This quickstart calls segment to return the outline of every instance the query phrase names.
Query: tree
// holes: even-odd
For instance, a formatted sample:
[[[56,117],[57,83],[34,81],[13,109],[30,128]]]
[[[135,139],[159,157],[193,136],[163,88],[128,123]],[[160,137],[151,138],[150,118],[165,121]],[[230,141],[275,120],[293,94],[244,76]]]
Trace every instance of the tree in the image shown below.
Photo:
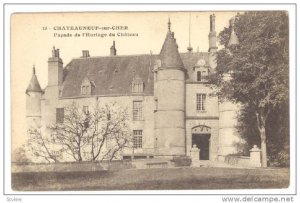
[[[41,131],[41,126],[39,126],[35,128],[32,127],[28,130],[29,138],[27,141],[28,150],[32,153],[35,158],[41,158],[49,163],[58,162],[62,159],[62,149],[56,147],[53,139],[52,139],[48,136],[42,134]]]
[[[217,66],[214,74],[211,78],[213,83],[218,86],[218,94],[220,98],[225,98],[234,102],[243,104],[244,108],[253,110],[256,119],[255,124],[260,136],[262,155],[262,166],[267,167],[266,126],[271,112],[287,101],[289,97],[289,93],[288,89],[289,79],[288,75],[289,71],[288,22],[288,16],[286,12],[277,11],[271,12],[252,11],[236,16],[234,25],[230,28],[226,28],[219,34],[220,43],[225,47],[217,52]],[[228,46],[231,30],[234,29],[239,40],[239,44]],[[225,77],[230,73],[230,79]]]
[[[266,123],[267,145],[268,159],[270,163],[274,166],[289,166],[289,110],[289,105],[288,100],[286,102],[281,104],[276,108],[271,110]],[[258,128],[256,128],[256,119],[255,110],[245,106],[240,110],[238,118],[238,131],[240,135],[246,142],[241,147],[244,155],[249,155],[249,151],[253,145],[260,142],[260,134]]]
[[[76,161],[82,162],[83,160],[92,161],[107,159],[111,160],[116,157],[116,155],[126,147],[130,147],[131,139],[131,135],[129,132],[127,123],[128,117],[127,110],[120,107],[115,104],[107,104],[101,107],[98,102],[93,109],[85,112],[74,102],[73,104],[66,108],[63,121],[64,122],[52,124],[49,128],[52,133],[52,138],[56,144],[62,146],[63,152],[71,156]],[[83,154],[89,154],[84,158]]]
[[[22,146],[15,149],[12,154],[12,162],[16,163],[27,164],[30,162],[30,159],[27,157],[25,147],[23,144]]]

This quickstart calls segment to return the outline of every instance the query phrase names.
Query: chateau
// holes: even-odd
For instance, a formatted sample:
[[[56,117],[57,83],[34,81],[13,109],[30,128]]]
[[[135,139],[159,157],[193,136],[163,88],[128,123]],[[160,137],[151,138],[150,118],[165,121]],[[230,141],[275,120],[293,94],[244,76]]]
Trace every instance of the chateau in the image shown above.
[[[201,151],[200,160],[221,160],[225,156],[236,152],[235,144],[239,139],[235,129],[236,121],[236,106],[227,102],[220,103],[217,97],[212,95],[213,91],[207,82],[207,76],[216,68],[217,35],[215,28],[215,15],[210,15],[210,31],[208,35],[209,52],[194,52],[189,45],[187,53],[179,53],[175,35],[172,31],[170,20],[168,24],[167,33],[160,52],[157,56],[153,54],[121,56],[117,55],[117,49],[114,41],[110,49],[110,56],[91,57],[88,50],[82,51],[82,56],[71,60],[67,65],[63,67],[63,61],[60,57],[59,49],[53,48],[52,55],[48,60],[48,84],[45,89],[41,89],[34,69],[30,83],[26,91],[26,114],[28,125],[39,125],[44,126],[54,123],[64,115],[64,108],[74,101],[86,111],[96,102],[114,102],[129,109],[130,125],[134,139],[134,152],[124,152],[123,157],[167,156],[190,155],[191,148],[195,144]],[[237,43],[237,37],[232,29],[230,43]]]

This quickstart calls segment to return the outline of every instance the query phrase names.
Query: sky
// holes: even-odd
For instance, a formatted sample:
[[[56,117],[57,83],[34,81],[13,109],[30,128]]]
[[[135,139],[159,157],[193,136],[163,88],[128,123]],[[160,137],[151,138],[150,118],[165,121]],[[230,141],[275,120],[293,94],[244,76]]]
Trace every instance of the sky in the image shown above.
[[[91,56],[105,56],[109,55],[113,39],[116,43],[117,55],[148,54],[159,54],[161,48],[168,29],[167,23],[169,17],[171,21],[171,30],[174,32],[180,52],[186,52],[189,44],[189,19],[191,19],[191,45],[196,52],[197,50],[207,52],[208,48],[209,16],[214,13],[216,16],[216,30],[217,34],[226,27],[228,27],[229,21],[237,12],[103,12],[97,13],[90,12],[88,13],[17,13],[11,16],[11,70],[12,116],[12,131],[13,135],[12,144],[13,149],[26,142],[26,130],[25,107],[26,98],[25,91],[28,85],[32,75],[32,67],[35,65],[37,77],[42,88],[46,87],[48,81],[47,74],[48,68],[47,61],[51,54],[52,47],[54,46],[60,50],[60,55],[65,66],[74,58],[82,56],[82,50],[89,50]],[[67,26],[97,26],[102,27],[123,26],[127,26],[129,30],[89,31],[90,35],[100,33],[109,35],[104,37],[82,37],[82,33],[87,31],[62,31],[53,29]],[[110,33],[116,34],[121,33],[137,33],[139,36],[109,36]],[[58,34],[71,34],[73,37],[57,37]],[[74,37],[76,33],[81,34],[81,37]]]

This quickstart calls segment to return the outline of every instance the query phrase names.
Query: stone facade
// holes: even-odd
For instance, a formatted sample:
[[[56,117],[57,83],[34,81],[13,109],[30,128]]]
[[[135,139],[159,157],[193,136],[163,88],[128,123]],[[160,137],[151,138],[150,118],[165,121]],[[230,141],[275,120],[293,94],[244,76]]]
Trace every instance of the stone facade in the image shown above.
[[[105,104],[114,102],[123,107],[128,109],[131,130],[142,130],[142,148],[123,151],[123,156],[132,156],[136,154],[148,156],[170,157],[182,155],[190,156],[193,144],[201,150],[200,158],[214,161],[220,159],[228,154],[237,152],[233,143],[238,140],[235,129],[237,107],[229,103],[220,104],[216,96],[210,95],[213,91],[205,78],[216,66],[215,53],[217,49],[216,43],[215,16],[210,17],[211,23],[209,38],[209,52],[201,53],[196,52],[180,53],[169,21],[167,35],[161,51],[160,55],[126,56],[118,56],[115,41],[111,49],[111,55],[107,57],[90,57],[88,51],[84,50],[84,56],[78,59],[74,59],[63,69],[63,62],[59,55],[59,50],[54,48],[48,62],[48,86],[42,91],[40,87],[34,72],[30,85],[27,89],[27,114],[28,126],[35,122],[42,125],[43,132],[48,133],[46,127],[56,122],[56,108],[65,108],[74,102],[79,106],[86,106],[90,108],[98,102]],[[140,101],[142,105],[142,119],[133,121],[133,105],[134,101]],[[131,85],[141,82],[141,86],[134,89]],[[142,90],[139,94],[133,91]]]

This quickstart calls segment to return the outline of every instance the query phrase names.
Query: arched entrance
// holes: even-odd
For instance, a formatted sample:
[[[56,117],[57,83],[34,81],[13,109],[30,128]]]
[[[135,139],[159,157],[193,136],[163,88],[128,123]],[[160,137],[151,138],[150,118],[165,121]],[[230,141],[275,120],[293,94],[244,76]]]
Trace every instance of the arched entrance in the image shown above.
[[[210,142],[211,132],[211,128],[207,126],[203,125],[199,125],[192,128],[192,146],[195,144],[200,150],[200,154],[199,159],[202,160],[209,160]]]

